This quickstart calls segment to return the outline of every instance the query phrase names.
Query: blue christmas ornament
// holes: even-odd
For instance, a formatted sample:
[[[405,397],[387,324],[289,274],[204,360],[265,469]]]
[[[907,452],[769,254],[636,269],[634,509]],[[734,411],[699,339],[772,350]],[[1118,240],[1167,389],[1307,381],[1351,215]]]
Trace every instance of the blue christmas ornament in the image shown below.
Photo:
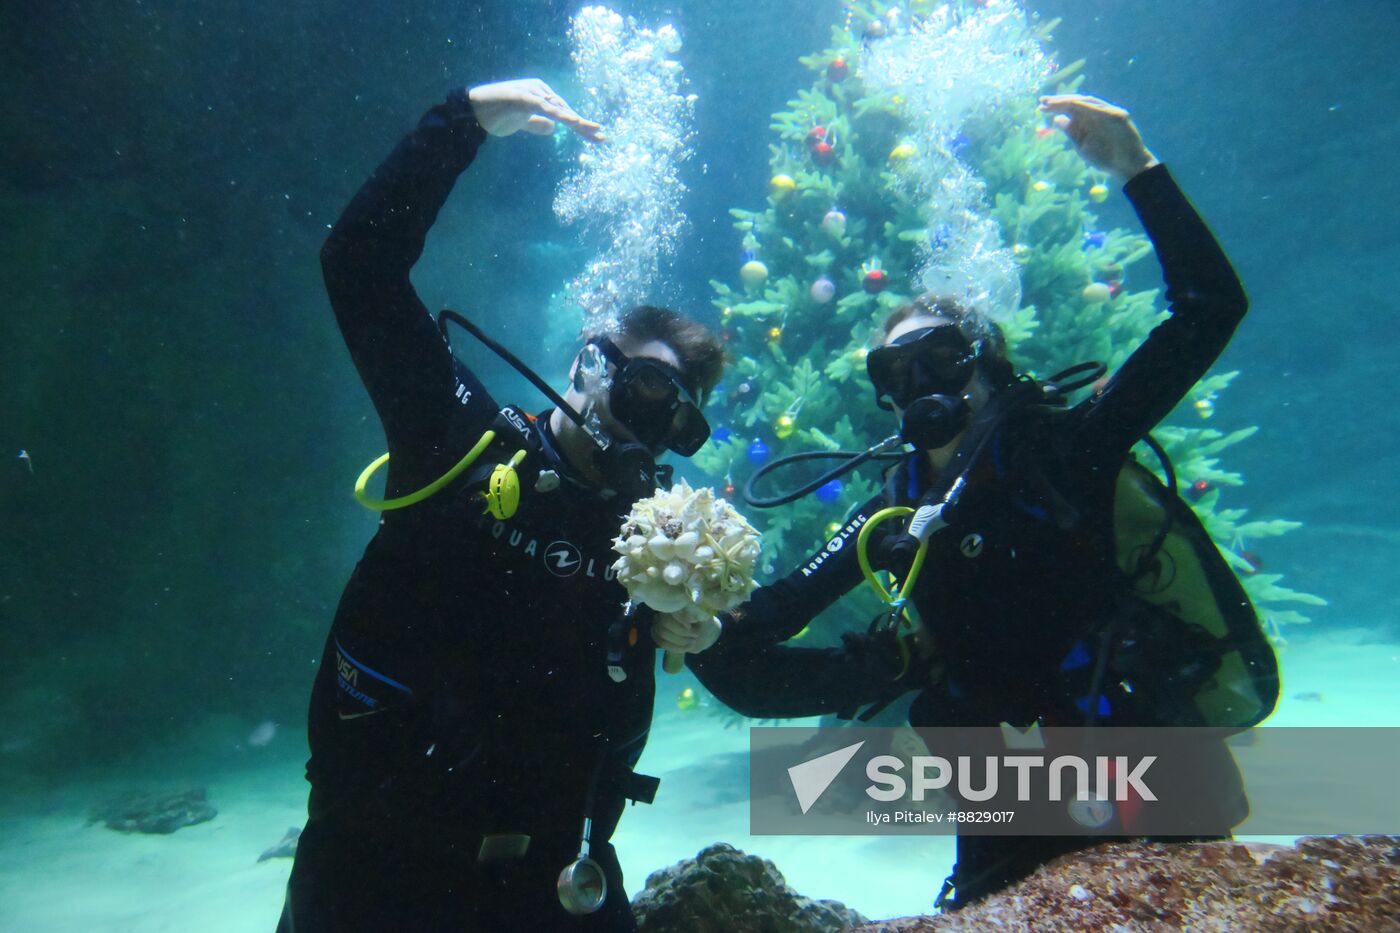
[[[715,442],[723,442],[728,440],[732,436],[732,432],[727,426],[720,426],[713,429],[711,436]]]
[[[1100,248],[1103,246],[1106,240],[1106,234],[1102,232],[1086,232],[1083,237],[1085,247]]]
[[[758,465],[766,461],[770,455],[770,451],[766,444],[761,440],[755,440],[750,446],[747,451],[747,458],[751,464]]]
[[[741,255],[742,262],[747,262],[755,260],[757,257],[756,251],[751,249],[745,249]]]
[[[836,501],[841,495],[843,490],[843,486],[840,480],[832,480],[817,489],[815,495],[818,500],[823,503],[831,503]]]
[[[960,157],[966,152],[970,145],[970,141],[964,133],[959,132],[950,139],[948,145],[949,151],[956,157]]]

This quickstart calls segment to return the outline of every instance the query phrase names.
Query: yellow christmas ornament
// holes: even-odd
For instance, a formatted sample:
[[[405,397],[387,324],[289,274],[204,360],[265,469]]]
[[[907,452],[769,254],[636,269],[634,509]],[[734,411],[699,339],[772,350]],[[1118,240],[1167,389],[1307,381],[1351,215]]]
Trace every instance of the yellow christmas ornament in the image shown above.
[[[765,283],[768,276],[768,270],[765,264],[759,260],[753,259],[744,263],[739,270],[739,275],[745,286],[751,289],[757,289]]]
[[[889,154],[889,161],[897,163],[904,162],[916,154],[916,149],[911,143],[903,142],[893,148]]]
[[[700,702],[695,690],[690,687],[686,687],[678,694],[676,702],[678,710],[682,712],[688,712],[698,707]]]
[[[1089,188],[1088,194],[1091,199],[1095,202],[1101,203],[1105,201],[1109,194],[1109,189],[1102,184],[1096,184]]]
[[[1083,288],[1082,295],[1083,299],[1091,304],[1095,304],[1107,302],[1112,296],[1112,292],[1110,288],[1107,284],[1099,282],[1093,282]]]
[[[774,341],[778,340],[781,336],[782,331],[780,327],[774,326],[768,332],[769,339]]]
[[[777,438],[782,439],[787,439],[794,433],[795,427],[795,419],[790,413],[785,413],[776,420],[774,431]]]
[[[786,174],[777,174],[772,177],[770,181],[770,190],[774,199],[779,200],[786,198],[791,192],[795,190],[796,184],[793,178]]]
[[[1214,406],[1212,401],[1206,397],[1198,400],[1194,403],[1194,407],[1200,417],[1204,419],[1210,418],[1214,411]]]
[[[1051,184],[1043,180],[1038,180],[1032,184],[1032,189],[1038,192],[1043,192],[1052,188]]]

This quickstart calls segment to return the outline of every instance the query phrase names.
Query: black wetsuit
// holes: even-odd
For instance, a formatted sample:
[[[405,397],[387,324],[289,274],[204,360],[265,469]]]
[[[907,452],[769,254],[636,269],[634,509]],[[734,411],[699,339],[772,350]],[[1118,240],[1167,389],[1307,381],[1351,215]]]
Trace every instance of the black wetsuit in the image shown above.
[[[914,726],[994,726],[1003,721],[1073,726],[1084,722],[1092,701],[1097,721],[1125,725],[1190,725],[1190,685],[1163,674],[1153,691],[1090,700],[1097,638],[1109,620],[1130,626],[1124,594],[1114,552],[1113,503],[1116,479],[1133,445],[1167,415],[1222,352],[1247,308],[1246,296],[1226,256],[1163,165],[1134,177],[1124,188],[1156,248],[1166,280],[1171,317],[1158,326],[1099,392],[1069,410],[1033,405],[1011,409],[976,459],[950,526],[934,534],[911,599],[931,633],[942,675],[915,698],[909,717]],[[879,697],[898,668],[887,641],[850,638],[840,650],[774,646],[863,581],[856,553],[856,531],[887,504],[910,505],[954,476],[930,477],[926,459],[915,454],[891,475],[885,494],[861,506],[840,533],[789,576],[758,591],[727,625],[717,646],[687,660],[717,697],[748,716],[783,717],[836,712]],[[959,839],[959,904],[1024,875],[1050,855],[1097,841],[1088,837],[1011,840],[967,836]],[[1142,651],[1150,666],[1164,672],[1190,667],[1195,647],[1176,625]],[[1221,805],[1233,815],[1243,801],[1231,765]],[[1172,666],[1166,653],[1189,663]]]
[[[350,352],[384,426],[391,455],[387,491],[393,497],[421,488],[455,465],[495,421],[502,439],[481,460],[487,466],[525,448],[520,510],[506,522],[485,515],[480,484],[467,475],[421,503],[385,513],[341,599],[312,692],[309,820],[299,843],[281,929],[298,931],[626,930],[635,927],[609,839],[627,798],[647,799],[649,783],[631,770],[647,738],[654,692],[654,652],[647,629],[620,617],[626,594],[612,576],[610,543],[631,503],[602,499],[555,454],[543,418],[497,420],[501,405],[452,354],[408,278],[439,210],[485,137],[463,92],[427,113],[362,187],[328,237],[321,255],[330,300]],[[578,853],[589,789],[593,788],[592,856],[607,869],[610,891],[603,909],[580,919],[564,913],[555,894],[556,878]],[[484,835],[530,834],[524,858],[477,864]],[[542,469],[560,475],[558,489],[535,489]]]

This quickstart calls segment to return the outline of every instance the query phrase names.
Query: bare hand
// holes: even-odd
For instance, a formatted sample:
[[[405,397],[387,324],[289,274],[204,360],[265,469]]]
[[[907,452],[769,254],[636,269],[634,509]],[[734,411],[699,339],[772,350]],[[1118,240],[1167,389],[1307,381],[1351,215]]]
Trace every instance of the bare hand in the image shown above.
[[[558,122],[563,124],[589,142],[601,142],[604,138],[601,125],[580,116],[544,82],[538,79],[518,79],[482,85],[472,88],[468,95],[478,122],[492,136],[509,136],[522,129],[538,135],[550,135]]]
[[[1084,95],[1056,95],[1040,97],[1040,111],[1055,114],[1054,121],[1067,135],[1085,161],[1095,168],[1108,172],[1124,183],[1143,171],[1158,164],[1158,160],[1145,146],[1138,130],[1129,117],[1127,110],[1097,98]]]
[[[670,652],[697,653],[713,645],[720,635],[721,627],[719,620],[710,615],[700,620],[686,613],[657,614],[652,627],[652,639],[660,647]]]

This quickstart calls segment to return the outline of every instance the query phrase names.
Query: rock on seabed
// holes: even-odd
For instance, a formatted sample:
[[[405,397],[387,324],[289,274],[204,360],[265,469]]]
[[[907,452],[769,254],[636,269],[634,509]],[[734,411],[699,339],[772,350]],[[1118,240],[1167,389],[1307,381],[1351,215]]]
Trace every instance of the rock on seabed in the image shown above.
[[[1400,836],[1345,836],[1341,837],[1304,837],[1294,846],[1220,842],[1169,845],[1145,843],[1108,844],[1055,859],[1023,881],[952,914],[876,922],[852,928],[850,933],[963,933],[990,931],[1075,931],[1081,933],[1190,930],[1194,933],[1324,931],[1383,933],[1400,930]]]
[[[641,933],[833,933],[867,921],[859,914],[832,900],[819,901],[803,897],[790,888],[772,862],[743,852],[721,842],[705,848],[696,857],[650,874],[644,889],[634,897],[632,905]]]

